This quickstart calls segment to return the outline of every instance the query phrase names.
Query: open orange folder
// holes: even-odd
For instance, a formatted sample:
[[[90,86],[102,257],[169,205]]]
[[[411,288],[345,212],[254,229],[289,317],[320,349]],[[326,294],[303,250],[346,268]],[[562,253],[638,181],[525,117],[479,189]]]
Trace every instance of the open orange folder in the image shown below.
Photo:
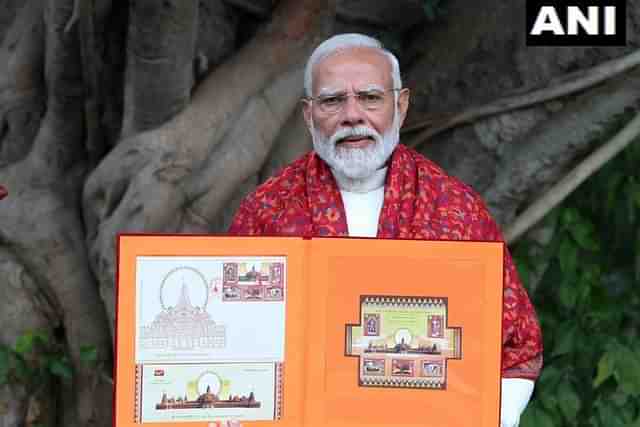
[[[346,238],[246,237],[166,235],[119,235],[118,242],[115,420],[116,427],[181,425],[206,426],[215,420],[238,419],[246,426],[312,427],[403,426],[452,427],[462,426],[495,427],[499,424],[503,259],[503,244],[495,242],[410,241]]]

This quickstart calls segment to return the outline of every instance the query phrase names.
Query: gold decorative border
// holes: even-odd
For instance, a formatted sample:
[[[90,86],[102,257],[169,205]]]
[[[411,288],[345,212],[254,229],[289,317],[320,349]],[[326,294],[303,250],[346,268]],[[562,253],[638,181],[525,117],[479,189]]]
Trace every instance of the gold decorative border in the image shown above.
[[[141,416],[142,408],[141,404],[142,394],[142,380],[143,364],[136,364],[135,369],[135,392],[134,415],[134,423],[141,423]]]

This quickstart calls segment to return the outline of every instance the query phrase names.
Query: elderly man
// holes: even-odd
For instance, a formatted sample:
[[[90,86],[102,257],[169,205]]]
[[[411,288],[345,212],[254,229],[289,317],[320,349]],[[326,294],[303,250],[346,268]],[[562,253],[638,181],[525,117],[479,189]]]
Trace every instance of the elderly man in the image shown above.
[[[332,37],[317,47],[308,61],[305,72],[304,118],[312,136],[314,150],[286,167],[276,176],[269,179],[243,201],[230,228],[230,234],[353,236],[411,239],[482,240],[502,241],[500,231],[477,194],[418,153],[398,144],[400,128],[406,116],[409,100],[409,89],[402,88],[398,60],[376,40],[359,34],[345,34]],[[533,308],[520,282],[511,257],[505,253],[501,422],[503,427],[515,427],[529,400],[542,364],[541,333]]]

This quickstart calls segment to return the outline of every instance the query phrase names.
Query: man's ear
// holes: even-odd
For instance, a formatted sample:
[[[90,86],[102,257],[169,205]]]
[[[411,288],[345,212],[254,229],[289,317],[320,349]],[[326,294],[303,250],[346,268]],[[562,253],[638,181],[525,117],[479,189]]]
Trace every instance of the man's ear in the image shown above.
[[[410,90],[407,88],[403,88],[400,92],[398,98],[398,104],[397,106],[399,114],[399,124],[401,128],[406,116],[408,111],[410,94]]]
[[[310,100],[306,99],[302,99],[301,102],[302,103],[302,107],[303,117],[308,129],[312,129],[312,105]]]

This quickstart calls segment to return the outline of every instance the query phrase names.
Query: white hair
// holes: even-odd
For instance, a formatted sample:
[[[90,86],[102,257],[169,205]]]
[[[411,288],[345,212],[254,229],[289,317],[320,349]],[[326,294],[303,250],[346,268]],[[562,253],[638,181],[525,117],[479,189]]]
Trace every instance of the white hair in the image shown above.
[[[315,49],[308,60],[305,68],[304,81],[305,96],[312,97],[313,69],[317,63],[332,54],[338,51],[347,50],[352,48],[365,47],[377,49],[388,58],[392,69],[391,75],[393,83],[393,89],[402,89],[402,84],[399,63],[396,57],[389,51],[383,47],[382,43],[375,38],[360,34],[354,33],[336,35],[326,40]]]

